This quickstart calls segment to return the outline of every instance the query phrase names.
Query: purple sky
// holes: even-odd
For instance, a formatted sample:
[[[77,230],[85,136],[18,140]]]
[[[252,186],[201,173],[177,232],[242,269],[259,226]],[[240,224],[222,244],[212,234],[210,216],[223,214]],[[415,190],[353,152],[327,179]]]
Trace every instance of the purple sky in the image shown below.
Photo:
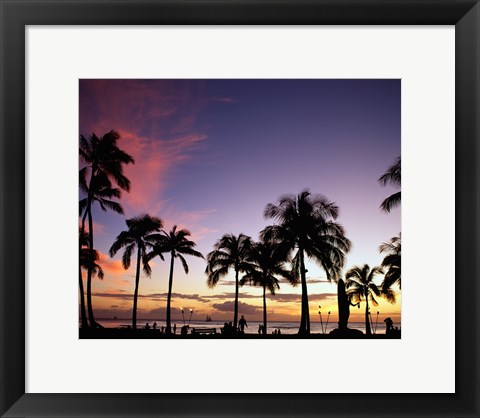
[[[346,267],[366,263],[375,266],[382,261],[377,246],[400,232],[400,209],[394,209],[389,215],[379,211],[379,205],[394,189],[379,186],[377,180],[400,154],[401,118],[401,80],[80,80],[80,133],[101,135],[114,128],[122,134],[119,145],[135,157],[136,165],[127,168],[126,173],[132,182],[132,192],[121,197],[127,218],[145,212],[161,217],[169,228],[175,223],[191,230],[200,251],[206,255],[218,238],[225,233],[244,233],[257,239],[258,232],[271,222],[263,219],[263,207],[285,193],[297,193],[306,188],[326,196],[340,206],[339,222],[343,224],[353,245]],[[232,292],[234,287],[207,289],[203,261],[190,259],[191,273],[186,277],[179,267],[176,271],[174,290],[185,295],[192,293],[207,296],[211,301],[194,307],[201,312],[215,312],[213,305],[224,301],[213,297],[222,292]],[[95,246],[104,255],[118,233],[125,228],[124,217],[95,209],[94,217],[96,227]],[[96,282],[98,292],[128,293],[132,287],[131,270],[121,273],[114,261],[105,259],[106,277],[103,283]],[[142,278],[140,292],[162,292],[166,289],[167,263],[157,260],[152,279]],[[130,303],[123,305],[103,296],[94,302],[106,310],[129,309]],[[334,286],[309,285],[311,293],[335,292]],[[322,270],[312,264],[308,270],[312,278],[324,278]],[[152,305],[144,304],[144,315],[153,310]],[[284,293],[299,292],[284,284]],[[244,288],[244,294],[257,294],[250,288]],[[244,299],[253,306],[258,301]],[[399,304],[388,309],[399,311]]]

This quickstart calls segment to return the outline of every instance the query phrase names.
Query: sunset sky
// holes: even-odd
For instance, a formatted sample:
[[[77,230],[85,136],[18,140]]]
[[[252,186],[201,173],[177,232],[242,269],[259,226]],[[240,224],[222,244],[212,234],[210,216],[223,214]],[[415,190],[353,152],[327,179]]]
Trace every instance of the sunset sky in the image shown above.
[[[276,202],[283,193],[298,193],[307,188],[313,193],[321,193],[340,207],[339,221],[354,246],[347,257],[345,271],[355,265],[379,266],[383,258],[377,247],[401,231],[399,207],[387,214],[378,209],[382,200],[396,190],[380,186],[377,180],[401,153],[401,80],[79,80],[79,133],[87,136],[94,132],[98,137],[115,128],[121,135],[119,146],[134,157],[135,165],[126,166],[125,174],[131,181],[131,193],[124,192],[120,202],[124,208],[125,216],[103,211],[94,205],[94,246],[101,254],[100,262],[105,272],[105,280],[93,279],[93,306],[97,318],[131,318],[136,260],[126,272],[121,265],[121,251],[113,258],[108,257],[108,251],[116,236],[126,228],[125,219],[147,213],[161,218],[167,230],[175,224],[190,230],[199,251],[206,255],[224,233],[244,233],[257,240],[259,231],[273,222],[262,217],[266,203]],[[234,295],[233,272],[212,290],[206,285],[205,261],[189,257],[190,274],[186,275],[180,264],[176,265],[173,285],[172,314],[174,320],[181,319],[180,307],[195,309],[193,318],[204,320],[207,313],[215,320],[232,320]],[[152,278],[141,275],[139,289],[138,318],[163,320],[165,313],[169,263],[158,258],[152,262]],[[318,305],[324,313],[331,311],[335,323],[337,309],[336,284],[328,283],[321,268],[309,261],[307,268],[311,321],[318,321]],[[266,300],[270,321],[300,321],[300,288],[282,282],[279,292]],[[250,320],[260,320],[262,313],[261,289],[247,286],[240,289],[239,314]],[[380,306],[371,310],[400,321],[401,294],[394,306],[380,299]],[[352,307],[350,321],[363,321],[365,304],[361,310]]]

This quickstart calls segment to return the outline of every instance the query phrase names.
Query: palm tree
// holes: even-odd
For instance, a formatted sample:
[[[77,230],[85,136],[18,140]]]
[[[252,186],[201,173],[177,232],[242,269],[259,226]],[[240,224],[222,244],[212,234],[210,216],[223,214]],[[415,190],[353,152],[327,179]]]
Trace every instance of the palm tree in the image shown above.
[[[325,271],[328,279],[336,281],[340,276],[341,270],[344,264],[346,254],[350,249],[351,243],[345,236],[345,232],[342,226],[335,222],[338,215],[338,207],[321,195],[312,195],[308,190],[304,190],[298,195],[286,195],[281,197],[278,204],[268,204],[263,215],[267,218],[273,218],[279,221],[278,225],[269,226],[261,232],[263,239],[282,242],[289,248],[290,252],[297,252],[293,258],[293,273],[296,277],[300,277],[302,289],[302,307],[299,334],[310,334],[310,317],[309,313],[305,261],[305,257],[310,258],[318,263]]]
[[[247,283],[263,287],[263,334],[267,334],[267,318],[266,295],[267,288],[273,296],[276,290],[280,289],[279,282],[276,276],[280,276],[286,278],[291,284],[296,285],[298,282],[293,274],[284,267],[288,257],[288,248],[277,242],[267,241],[252,244],[251,253],[251,258],[254,265],[243,277],[240,281],[241,286]]]
[[[251,259],[251,252],[250,250],[252,245],[251,238],[243,234],[236,236],[232,234],[225,234],[214,246],[214,250],[207,255],[207,266],[205,272],[208,276],[207,283],[209,287],[213,287],[218,283],[219,279],[227,275],[229,270],[233,268],[235,272],[235,291],[234,314],[234,330],[237,330],[238,316],[239,273],[249,271],[253,266]]]
[[[117,146],[120,135],[117,131],[111,130],[99,138],[94,133],[87,138],[81,135],[80,140],[79,152],[81,160],[86,165],[82,168],[80,178],[85,178],[85,187],[83,191],[86,193],[85,209],[85,216],[88,216],[89,228],[89,239],[90,257],[93,261],[93,229],[92,206],[94,199],[95,182],[100,181],[107,189],[112,187],[105,185],[105,178],[116,183],[119,188],[128,192],[130,189],[130,181],[123,173],[123,165],[135,162],[132,157]],[[89,263],[87,278],[87,299],[90,324],[95,328],[95,323],[91,298],[91,280],[93,271],[91,267],[94,263]],[[85,219],[82,219],[82,234],[85,230]],[[115,210],[111,205],[104,204],[105,207]],[[90,177],[88,183],[86,179],[89,172]],[[113,194],[109,197],[121,197]]]
[[[80,235],[88,241],[86,245],[88,249],[93,243],[93,220],[91,214],[91,208],[94,203],[98,203],[103,211],[111,210],[122,215],[124,210],[118,202],[111,200],[113,198],[120,198],[121,194],[119,188],[112,188],[112,184],[104,172],[99,172],[90,179],[89,186],[86,179],[87,169],[83,168],[80,172],[80,189],[86,197],[80,200],[80,216],[82,217]],[[90,255],[92,262],[87,264],[87,302],[90,322],[91,327],[96,327],[95,322],[91,294],[91,289],[92,279],[94,271],[88,267],[91,263],[93,267],[95,260],[95,255],[93,251]],[[86,235],[85,226],[85,221],[88,214],[89,231]],[[87,254],[90,252],[87,248]]]
[[[85,233],[79,235],[80,243],[79,268],[79,277],[81,309],[81,328],[87,328],[88,324],[86,312],[84,290],[82,273],[82,269],[88,270],[88,266],[90,261],[90,254],[88,246],[88,235]],[[93,256],[94,263],[92,269],[92,275],[97,275],[100,279],[104,279],[104,273],[101,267],[97,262],[99,259],[99,253],[95,250],[93,251],[94,257]]]
[[[143,272],[149,277],[151,274],[151,268],[148,262],[149,260],[147,251],[153,249],[158,237],[156,233],[161,230],[163,223],[159,218],[146,214],[126,220],[127,230],[120,233],[116,238],[109,251],[110,256],[113,257],[121,248],[125,248],[122,257],[122,264],[125,270],[129,268],[133,251],[137,248],[137,257],[135,283],[134,300],[132,318],[132,328],[136,330],[136,319],[138,290],[140,275],[140,265],[142,261]],[[160,253],[159,255],[163,260],[163,256]]]
[[[366,334],[371,336],[371,330],[369,318],[369,299],[375,307],[379,305],[374,296],[380,296],[381,292],[375,283],[373,282],[377,274],[383,274],[383,271],[381,267],[374,267],[372,270],[366,263],[363,267],[355,266],[346,273],[346,287],[348,290],[348,297],[355,302],[360,302],[364,300],[366,301],[365,318]]]
[[[194,249],[196,245],[195,243],[187,238],[191,235],[188,230],[182,229],[177,231],[177,225],[174,225],[170,232],[161,231],[159,235],[154,238],[157,239],[157,243],[148,257],[151,259],[156,255],[162,256],[162,253],[170,253],[171,258],[170,263],[169,283],[167,300],[166,323],[166,333],[171,334],[171,300],[173,279],[174,265],[175,258],[178,258],[182,263],[185,273],[188,274],[189,268],[187,263],[183,255],[188,255],[201,258],[204,258],[202,254]]]
[[[379,247],[379,251],[386,254],[382,262],[382,267],[386,268],[386,272],[382,283],[381,284],[382,293],[386,295],[390,295],[388,299],[391,302],[395,302],[395,294],[390,288],[395,284],[397,284],[401,290],[401,235],[399,234],[398,236],[394,237],[388,242],[384,243]]]
[[[401,159],[399,156],[395,161],[379,179],[378,182],[383,186],[389,185],[400,188],[401,184]],[[399,191],[386,198],[381,204],[381,209],[388,213],[391,209],[400,205],[401,199],[401,192]]]

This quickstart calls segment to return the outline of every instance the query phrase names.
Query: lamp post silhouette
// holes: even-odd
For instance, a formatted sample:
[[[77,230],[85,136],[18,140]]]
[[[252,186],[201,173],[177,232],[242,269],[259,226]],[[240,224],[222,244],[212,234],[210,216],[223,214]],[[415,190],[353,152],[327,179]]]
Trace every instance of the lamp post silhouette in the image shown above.
[[[378,321],[379,311],[377,311],[376,321],[374,331],[375,335],[376,333],[377,328],[378,324]]]
[[[183,307],[180,307],[182,314],[184,326],[185,326],[185,322],[184,311]]]
[[[369,307],[368,313],[370,320],[370,324],[371,328],[373,331],[374,334],[375,332],[373,324],[373,321],[370,309]]]
[[[331,313],[329,310],[328,313],[326,324],[325,327],[325,332],[323,333],[326,333],[329,321],[329,318]]]
[[[191,320],[193,312],[193,309],[190,308],[190,314],[188,326],[190,325]]]
[[[319,306],[319,312],[318,312],[319,314],[321,326],[322,333],[324,333],[323,324],[322,315],[320,310],[321,308],[320,304]]]

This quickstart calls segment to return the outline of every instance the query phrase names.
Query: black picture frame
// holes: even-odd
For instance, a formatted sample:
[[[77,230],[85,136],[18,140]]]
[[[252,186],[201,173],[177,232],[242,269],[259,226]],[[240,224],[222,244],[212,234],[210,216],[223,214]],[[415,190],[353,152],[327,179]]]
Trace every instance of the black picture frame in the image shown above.
[[[1,40],[0,185],[0,284],[1,300],[0,415],[7,417],[114,417],[134,416],[185,417],[452,417],[479,417],[479,259],[478,255],[479,225],[478,218],[479,196],[480,12],[479,0],[271,0],[267,1],[229,0],[164,1],[126,0],[0,0],[1,26]],[[455,169],[456,251],[456,324],[455,339],[456,355],[455,394],[144,394],[25,394],[25,78],[25,26],[30,25],[169,25],[173,24],[247,25],[455,25],[456,117]],[[303,367],[300,358],[291,363]],[[293,383],[285,382],[286,389]]]

